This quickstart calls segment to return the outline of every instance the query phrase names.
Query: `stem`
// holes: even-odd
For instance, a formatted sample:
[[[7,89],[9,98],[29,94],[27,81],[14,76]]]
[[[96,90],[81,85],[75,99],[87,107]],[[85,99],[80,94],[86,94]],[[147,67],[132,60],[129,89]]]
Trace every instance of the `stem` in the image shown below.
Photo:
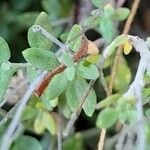
[[[104,144],[106,133],[106,129],[102,129],[100,136],[100,139],[98,145],[98,150],[103,150]]]
[[[10,140],[19,123],[22,113],[26,105],[26,104],[28,101],[33,92],[38,85],[41,80],[42,80],[44,76],[47,72],[43,72],[40,76],[37,77],[34,81],[29,87],[27,91],[23,97],[20,101],[20,105],[18,107],[16,111],[16,113],[12,121],[8,127],[5,134],[4,135],[3,139],[2,137],[1,149],[4,150],[8,150],[10,146],[12,141],[10,143]]]

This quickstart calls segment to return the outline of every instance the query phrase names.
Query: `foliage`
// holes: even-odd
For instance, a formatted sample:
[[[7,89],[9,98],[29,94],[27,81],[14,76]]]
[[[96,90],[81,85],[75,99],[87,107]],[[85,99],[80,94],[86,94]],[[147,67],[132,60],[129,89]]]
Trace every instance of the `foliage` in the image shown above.
[[[132,86],[130,86],[133,74],[126,58],[122,55],[118,64],[113,86],[113,95],[105,96],[102,86],[106,79],[106,84],[109,84],[111,80],[111,75],[110,71],[113,63],[116,50],[119,46],[123,47],[124,54],[128,55],[132,49],[133,45],[129,35],[122,34],[117,36],[117,29],[116,22],[125,20],[131,11],[126,7],[116,8],[109,2],[102,0],[92,0],[95,10],[92,11],[91,16],[88,16],[83,23],[83,26],[78,24],[73,25],[69,30],[59,25],[54,26],[53,21],[57,19],[62,19],[62,17],[68,17],[73,7],[73,2],[64,0],[42,0],[40,5],[45,10],[41,12],[23,12],[32,5],[34,1],[32,0],[23,1],[13,0],[12,3],[16,3],[12,9],[12,14],[7,10],[8,16],[4,21],[14,25],[13,31],[8,31],[9,27],[0,23],[1,33],[0,41],[0,102],[4,102],[4,100],[7,96],[8,91],[7,91],[14,76],[20,69],[29,82],[27,83],[32,85],[33,80],[38,76],[38,73],[44,70],[48,71],[51,78],[47,79],[45,75],[43,80],[48,82],[47,84],[40,81],[39,83],[39,88],[42,82],[46,86],[41,95],[37,95],[36,91],[33,93],[24,109],[20,119],[23,127],[18,136],[14,137],[11,147],[12,150],[27,149],[31,150],[35,149],[39,150],[43,149],[41,140],[42,141],[50,140],[55,142],[51,143],[56,149],[55,140],[60,133],[59,129],[64,130],[66,126],[66,119],[71,120],[74,113],[79,116],[82,110],[85,112],[80,116],[88,120],[95,127],[102,129],[108,129],[108,132],[114,129],[114,126],[117,126],[118,122],[124,126],[125,124],[134,125],[137,123],[136,108],[136,98],[133,93],[129,95],[125,95],[126,91]],[[11,55],[9,47],[4,38],[9,41],[11,36],[15,37],[20,33],[28,29],[28,48],[22,47],[23,51],[22,54],[26,62],[27,63],[12,63],[10,60]],[[72,130],[72,137],[65,138],[62,145],[64,150],[75,149],[84,150],[84,136]],[[83,42],[85,29],[91,29],[91,28],[95,29],[102,37],[104,41],[104,51],[101,53],[94,43],[87,39],[86,40],[86,44]],[[147,84],[142,90],[143,105],[147,105],[150,101],[149,70],[145,74],[144,79]],[[59,38],[64,42],[62,47],[58,44],[60,48],[55,54],[57,47],[53,44],[54,40],[48,38],[49,33],[53,37]],[[35,25],[38,25],[47,31],[45,35],[40,31],[35,31]],[[145,113],[145,117],[149,118],[150,113],[150,109],[143,106]],[[4,16],[4,4],[0,5],[0,11],[3,12],[1,16]],[[92,80],[99,87],[91,86],[90,84]],[[104,68],[104,73],[107,72],[103,79],[101,68]],[[6,126],[5,122],[0,125],[0,129]],[[8,122],[13,120],[13,112]],[[25,131],[33,133],[29,137]],[[146,137],[150,137],[150,133],[148,131]],[[148,125],[145,125],[147,130],[150,130]],[[39,141],[35,138],[39,136],[41,139]],[[105,60],[102,67],[101,61]],[[47,132],[50,138],[46,137]],[[40,90],[37,86],[35,90]],[[60,56],[57,52],[61,52]],[[0,133],[0,141],[2,137]],[[16,18],[14,16],[16,12]],[[45,149],[49,147],[48,145]]]

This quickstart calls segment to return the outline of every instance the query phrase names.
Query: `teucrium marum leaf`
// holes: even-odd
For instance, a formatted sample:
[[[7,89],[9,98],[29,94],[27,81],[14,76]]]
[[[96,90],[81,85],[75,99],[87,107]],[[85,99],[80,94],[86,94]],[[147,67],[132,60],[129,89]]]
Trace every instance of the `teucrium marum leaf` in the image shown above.
[[[26,149],[31,150],[36,150],[34,149],[38,150],[42,150],[42,146],[41,146],[39,141],[36,139],[30,136],[24,135],[20,137],[19,137],[14,144],[12,148],[12,150],[28,150]]]
[[[70,82],[71,80],[72,82],[75,77],[75,67],[73,66],[69,67],[67,67],[66,71],[65,69],[66,76],[67,74],[67,78]]]
[[[31,27],[28,32],[28,41],[30,46],[33,47],[40,48],[46,50],[50,50],[50,49],[52,45],[52,41],[51,41],[46,37],[39,32],[33,32],[33,27]],[[41,12],[37,18],[35,22],[35,25],[39,25],[44,28],[47,32],[51,32],[51,28],[50,21],[48,16],[45,12]]]
[[[104,0],[92,0],[92,2],[94,6],[99,8],[100,7],[104,4]]]
[[[86,61],[90,62],[92,64],[97,64],[100,58],[100,55],[98,54],[96,55],[90,55],[86,57]]]
[[[82,61],[78,64],[77,71],[78,75],[86,79],[95,79],[99,77],[99,72],[96,66],[92,64],[90,66],[86,67],[84,66],[84,62]]]
[[[67,42],[71,40],[71,43],[70,41],[69,43],[69,47],[74,51],[76,51],[80,48],[81,42],[82,37],[80,36],[77,38],[73,40],[72,39],[78,35],[82,32],[82,28],[78,25],[77,24],[73,26],[70,31],[67,38]]]
[[[29,48],[25,50],[24,49],[23,54],[24,58],[35,67],[42,69],[48,70],[49,71],[53,69],[59,65],[60,64],[55,56],[55,54],[53,52],[49,51],[44,51],[38,48]]]
[[[130,42],[128,41],[126,42],[125,42],[123,46],[125,48],[123,50],[125,55],[127,55],[131,52],[132,48],[132,46]]]
[[[126,19],[128,16],[130,12],[131,11],[127,8],[122,8],[124,7],[120,8],[117,8],[114,16],[117,20],[121,21]]]
[[[67,103],[71,110],[71,111],[75,111],[78,108],[80,100],[81,100],[84,94],[85,93],[88,86],[87,82],[83,79],[76,79],[70,83],[67,89],[66,93]],[[96,95],[93,89],[92,89],[86,99],[86,102],[84,104],[83,109],[86,114],[87,115],[91,117],[93,114],[95,110],[96,100]]]
[[[101,128],[105,128],[106,129],[110,127],[117,121],[118,117],[117,111],[115,109],[111,108],[107,108],[103,110],[99,113],[96,123],[97,127]]]
[[[2,70],[4,69],[0,68],[0,101],[1,101],[7,89],[11,79],[11,77],[15,71],[15,70],[11,68],[12,69],[6,70]]]
[[[9,47],[5,40],[0,36],[0,63],[9,59],[10,57],[10,52]]]
[[[129,40],[129,37],[123,34],[115,38],[112,42],[105,50],[103,54],[104,58],[106,58],[106,59],[110,56],[111,56],[114,51],[115,51],[116,47],[117,47],[123,44]]]
[[[53,99],[59,96],[64,92],[67,87],[69,80],[68,80],[65,72],[61,73],[60,73],[54,76],[51,81],[46,90],[43,96],[44,99],[48,100]]]
[[[69,53],[65,53],[63,54],[62,54],[61,58],[61,62],[67,66],[69,67],[74,65],[73,59]]]
[[[99,23],[100,18],[96,18],[93,16],[89,16],[89,18],[88,16],[84,22],[84,26],[88,27],[92,27],[90,26],[95,27],[96,27],[100,24]]]

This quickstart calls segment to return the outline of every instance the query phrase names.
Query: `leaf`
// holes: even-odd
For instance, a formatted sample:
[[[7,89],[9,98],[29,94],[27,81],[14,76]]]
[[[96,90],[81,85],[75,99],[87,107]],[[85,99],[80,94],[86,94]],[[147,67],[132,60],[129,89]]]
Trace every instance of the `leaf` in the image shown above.
[[[70,108],[72,112],[76,110],[78,108],[79,104],[80,101],[83,96],[83,92],[84,94],[86,90],[88,86],[88,85],[86,81],[82,79],[76,79],[73,81],[69,83],[71,84],[69,84],[67,89],[66,94],[67,103]],[[93,114],[95,110],[96,100],[96,95],[93,89],[89,92],[89,94],[86,99],[86,102],[84,104],[83,109],[86,114],[87,115],[91,117]]]
[[[62,94],[59,98],[59,104],[58,105],[60,110],[67,119],[69,119],[71,116],[71,110],[67,104],[67,102],[66,98],[64,94]]]
[[[28,66],[30,67],[27,67],[27,77],[30,82],[32,82],[38,75],[38,69],[32,66]]]
[[[73,59],[71,55],[68,53],[64,53],[61,57],[60,59],[62,63],[69,67],[74,65]]]
[[[123,50],[125,55],[127,55],[131,52],[132,48],[132,46],[130,42],[128,41],[129,42],[125,42],[123,46],[124,46]]]
[[[34,149],[38,150],[42,150],[42,148],[39,141],[36,139],[30,136],[24,135],[22,136],[21,136],[16,140],[14,146],[13,144],[12,150],[36,150]]]
[[[43,121],[43,116],[42,112],[40,112],[34,122],[34,129],[37,134],[41,134],[45,131],[46,127]]]
[[[116,19],[120,21],[121,21],[125,20],[128,16],[130,12],[131,11],[127,8],[121,7],[123,8],[117,8],[114,16],[115,18]]]
[[[33,27],[35,26],[32,26],[28,31],[28,41],[30,46],[33,47],[40,48],[46,50],[50,50],[50,49],[52,45],[52,41],[49,40],[49,39],[39,32],[33,32]],[[47,32],[51,32],[51,28],[50,21],[48,16],[45,12],[41,12],[37,18],[35,22],[35,25],[39,25],[44,28]]]
[[[97,55],[90,55],[86,57],[86,61],[90,62],[92,64],[97,64],[98,63],[100,58],[100,54],[95,54]]]
[[[59,65],[60,64],[57,59],[54,53],[50,51],[44,51],[40,49],[36,48],[29,48],[23,51],[23,55],[27,62],[31,63],[34,67],[36,67],[40,69],[44,69],[49,71],[53,69]]]
[[[29,105],[27,105],[24,110],[22,115],[21,120],[24,121],[32,118],[36,116],[37,112],[37,110],[31,106]]]
[[[86,18],[84,22],[84,26],[87,27],[92,27],[90,26],[94,27],[97,27],[99,25],[100,19],[101,18],[95,18],[95,16],[90,16]]]
[[[115,94],[113,95],[112,95],[100,101],[97,107],[100,109],[100,108],[109,106],[110,105],[113,103],[117,102],[117,101],[120,96],[119,94]]]
[[[5,40],[0,36],[0,63],[9,59],[11,54],[10,53],[9,47]]]
[[[15,71],[16,70],[12,68],[9,70],[5,70],[1,68],[0,69],[0,101],[2,101],[4,95],[9,85],[11,78],[11,77]]]
[[[115,109],[111,108],[107,108],[103,110],[99,113],[96,123],[97,127],[106,129],[110,127],[117,121],[118,117],[118,115]]]
[[[99,72],[96,66],[92,64],[88,67],[85,67],[84,65],[84,61],[83,61],[79,62],[79,63],[77,67],[77,74],[82,77],[86,79],[97,79],[99,76]]]
[[[109,46],[105,49],[103,55],[105,59],[106,57],[106,59],[110,56],[111,56],[114,51],[115,51],[116,47],[117,47],[123,44],[129,40],[129,37],[123,34],[115,38]]]
[[[54,76],[51,81],[46,90],[43,96],[44,96],[43,98],[48,100],[53,99],[59,96],[64,92],[67,87],[69,81],[66,76],[66,73],[64,72],[62,73],[60,73]]]
[[[56,134],[56,124],[54,118],[48,113],[50,112],[43,112],[43,120],[42,121],[44,122],[42,122],[51,134],[54,135]]]
[[[83,150],[84,148],[83,138],[81,134],[82,133],[79,133],[75,134],[72,138],[68,138],[64,143],[63,146],[63,150],[71,150],[69,149],[74,150]]]
[[[82,31],[82,29],[79,25],[75,24],[71,29],[68,35],[67,40],[67,42],[70,44],[68,44],[70,49],[71,49],[75,52],[80,48],[81,42],[82,37],[80,35],[78,38],[74,39],[75,37],[79,35]],[[73,39],[75,40],[72,40]],[[69,42],[70,41],[72,42]]]
[[[67,79],[70,81],[73,81],[75,77],[75,67],[73,66],[69,67],[67,67],[65,71],[66,75],[67,75]]]
[[[100,21],[99,29],[104,39],[107,43],[110,43],[112,41],[114,34],[114,25],[112,20],[108,18],[104,17],[102,17]]]
[[[92,2],[94,6],[99,8],[100,6],[101,8],[104,3],[104,0],[92,0]]]
[[[67,32],[64,33],[60,35],[60,40],[61,38],[62,42],[66,42],[67,38],[69,33]]]

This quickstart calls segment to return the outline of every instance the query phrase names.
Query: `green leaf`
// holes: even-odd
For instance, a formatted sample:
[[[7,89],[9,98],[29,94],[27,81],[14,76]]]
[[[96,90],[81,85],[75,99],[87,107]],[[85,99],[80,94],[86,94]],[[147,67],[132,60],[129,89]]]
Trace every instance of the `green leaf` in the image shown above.
[[[45,131],[46,127],[43,121],[43,116],[42,112],[39,112],[38,116],[37,117],[34,121],[34,129],[37,134],[41,134]]]
[[[51,81],[46,90],[43,96],[44,96],[43,98],[48,100],[53,99],[59,96],[64,92],[67,87],[69,81],[66,76],[66,73],[64,72],[62,73],[60,73],[54,76]]]
[[[75,134],[72,138],[69,138],[64,142],[63,146],[63,150],[71,150],[69,149],[74,150],[83,150],[84,148],[83,139],[81,134],[79,133]]]
[[[62,94],[59,98],[59,104],[58,105],[60,110],[67,119],[69,119],[71,116],[71,110],[67,104],[67,102],[66,98],[64,94]]]
[[[56,124],[54,118],[48,113],[50,112],[43,112],[43,120],[42,121],[44,122],[42,122],[51,134],[54,135],[56,134]]]
[[[2,101],[4,95],[9,85],[11,78],[11,77],[15,71],[15,69],[11,68],[12,69],[8,70],[5,68],[1,69],[3,68],[0,68],[0,101]],[[4,70],[5,69],[7,70]]]
[[[95,16],[90,16],[86,18],[84,22],[84,26],[89,27],[93,26],[91,27],[97,27],[99,24],[100,18],[95,18]]]
[[[9,59],[11,54],[10,53],[9,47],[5,40],[0,36],[0,63]]]
[[[113,95],[112,95],[106,98],[99,102],[98,107],[99,108],[106,107],[112,104],[113,103],[117,102],[117,101],[120,96],[120,94],[115,94]]]
[[[112,42],[105,50],[103,55],[105,59],[106,57],[106,59],[110,56],[111,56],[114,51],[115,51],[116,47],[117,47],[123,44],[129,40],[129,37],[123,34],[115,38]]]
[[[21,136],[16,140],[16,141],[12,148],[12,150],[42,150],[42,148],[39,141],[36,139],[32,137],[25,135]]]
[[[27,67],[27,77],[31,83],[38,75],[38,69],[32,66],[28,66],[30,67]]]
[[[60,35],[60,40],[61,38],[62,42],[66,42],[67,38],[69,33],[67,32],[64,33]]]
[[[103,16],[100,20],[100,22],[99,29],[104,39],[107,43],[110,43],[112,41],[114,34],[115,30],[114,32],[114,25],[112,20],[108,18],[104,17]]]
[[[70,82],[70,83],[67,89],[66,93],[67,103],[71,110],[71,111],[75,111],[78,108],[79,104],[80,101],[83,96],[83,92],[84,94],[86,90],[88,86],[88,85],[86,81],[82,79],[75,79],[74,81]],[[95,110],[96,100],[96,95],[93,89],[89,92],[89,94],[86,99],[86,102],[84,104],[83,109],[86,114],[87,115],[91,117],[93,114]]]
[[[82,61],[78,64],[77,68],[77,71],[78,75],[86,79],[97,79],[99,76],[99,72],[96,66],[91,64],[89,67],[85,67],[84,65],[84,61]]]
[[[86,57],[86,61],[90,62],[92,64],[97,64],[98,63],[100,58],[100,54],[95,54],[97,55],[90,55]]]
[[[121,7],[123,8],[117,8],[114,16],[115,18],[116,19],[120,21],[121,21],[125,20],[128,16],[130,12],[131,11],[127,8]]]
[[[106,129],[110,127],[117,121],[118,117],[117,111],[115,109],[111,108],[107,108],[103,110],[99,113],[96,123],[97,127],[101,128],[105,128]]]
[[[77,24],[73,26],[70,31],[67,38],[67,42],[69,43],[69,49],[70,47],[73,51],[77,52],[76,51],[80,48],[81,42],[82,37],[80,35],[79,37],[75,39],[74,38],[82,32],[82,28],[78,25]],[[73,38],[74,40],[72,40]],[[70,41],[72,42],[69,42]]]
[[[62,63],[69,67],[74,65],[73,59],[71,55],[68,53],[64,53],[61,57],[60,59]]]
[[[104,3],[104,0],[92,0],[92,2],[94,6],[99,8],[100,6],[101,8]]]
[[[147,117],[150,117],[150,109],[147,109],[145,113]]]
[[[39,32],[33,32],[33,28],[34,26],[30,28],[28,32],[28,41],[30,46],[33,47],[40,48],[46,50],[50,50],[50,49],[52,45],[52,41],[49,40],[49,39]],[[51,27],[49,17],[45,12],[41,12],[37,18],[35,22],[35,25],[39,25],[44,28],[47,32],[51,32]]]
[[[21,120],[24,121],[30,119],[31,119],[36,116],[37,112],[37,110],[36,109],[29,105],[27,105],[24,110],[22,115]]]
[[[39,68],[40,69],[44,69],[49,71],[53,69],[59,65],[60,64],[57,59],[54,53],[50,51],[44,51],[40,49],[36,48],[29,48],[25,50],[24,49],[23,54],[24,58],[35,67]]]
[[[67,67],[65,71],[66,75],[67,75],[67,79],[70,81],[73,81],[75,77],[75,67],[73,66],[69,67]]]

